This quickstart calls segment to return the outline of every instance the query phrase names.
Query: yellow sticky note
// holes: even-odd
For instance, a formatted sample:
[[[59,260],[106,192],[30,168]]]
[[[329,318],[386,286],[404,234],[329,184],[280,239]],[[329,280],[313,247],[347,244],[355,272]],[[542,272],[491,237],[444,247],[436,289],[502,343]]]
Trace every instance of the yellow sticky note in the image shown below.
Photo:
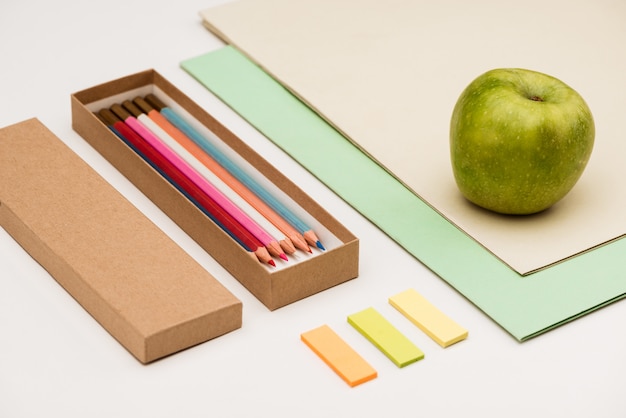
[[[345,381],[352,387],[373,379],[377,377],[377,371],[370,366],[361,356],[327,325],[322,326],[301,334],[301,340],[313,351],[333,370]]]
[[[362,311],[348,316],[348,322],[388,357],[392,361],[400,368],[424,358],[424,353],[375,309],[370,307]]]
[[[468,331],[455,322],[433,305],[419,293],[413,289],[409,289],[389,298],[389,303],[393,306],[410,320],[431,338],[444,348],[462,340],[468,336]]]

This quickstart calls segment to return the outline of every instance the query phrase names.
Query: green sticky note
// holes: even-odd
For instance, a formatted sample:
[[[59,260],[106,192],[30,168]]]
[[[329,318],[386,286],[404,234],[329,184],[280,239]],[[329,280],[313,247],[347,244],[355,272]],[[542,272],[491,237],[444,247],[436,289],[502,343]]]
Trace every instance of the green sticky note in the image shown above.
[[[424,353],[375,309],[370,307],[359,312],[348,316],[347,321],[381,351],[392,361],[399,367],[404,367],[408,365],[424,358]]]
[[[363,215],[414,256],[483,311],[519,341],[527,340],[626,296],[626,264],[621,261],[626,251],[626,239],[620,239],[527,276],[521,276],[419,198],[278,82],[233,47],[228,46],[180,63],[184,69]]]

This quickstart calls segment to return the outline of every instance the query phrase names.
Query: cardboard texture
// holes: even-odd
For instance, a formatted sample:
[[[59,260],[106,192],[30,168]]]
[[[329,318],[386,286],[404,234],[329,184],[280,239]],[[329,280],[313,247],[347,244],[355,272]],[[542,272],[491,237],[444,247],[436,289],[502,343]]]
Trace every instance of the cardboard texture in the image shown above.
[[[294,184],[216,120],[155,71],[149,70],[105,83],[76,93],[72,95],[72,127],[170,217],[267,307],[273,310],[354,278],[358,277],[358,239],[326,211]],[[105,101],[111,98],[127,97],[139,88],[146,92],[161,92],[216,135],[242,158],[290,198],[316,222],[316,230],[322,242],[334,240],[335,244],[325,252],[275,270],[263,265],[218,227],[183,195],[105,126],[93,113],[94,103]]]
[[[0,130],[0,225],[76,299],[102,326],[142,363],[147,363],[239,328],[242,322],[242,303],[225,288],[35,118]]]
[[[448,221],[329,125],[318,115],[260,68],[232,47],[228,46],[183,62],[182,66],[191,74],[236,111],[404,248],[472,302],[518,340],[525,341],[626,296],[626,266],[622,261],[626,240],[621,239],[524,277],[515,272],[477,242]],[[358,173],[357,177],[345,173]]]
[[[565,0],[549,1],[532,0],[520,6],[494,0],[473,1],[447,0],[435,4],[426,1],[396,0],[390,3],[367,0],[336,1],[242,0],[201,11],[206,26],[241,51],[283,84],[423,200],[521,274],[531,273],[623,236],[626,232],[626,190],[615,186],[626,176],[626,167],[622,162],[626,144],[621,138],[622,122],[625,111],[623,75],[626,71],[626,60],[621,52],[626,33],[623,17],[626,13],[626,4],[609,1],[573,4]],[[452,109],[462,90],[477,76],[499,66],[529,68],[555,76],[575,88],[587,101],[596,120],[596,143],[587,169],[571,193],[553,208],[535,216],[519,217],[499,216],[469,204],[456,189],[449,160],[449,126]]]

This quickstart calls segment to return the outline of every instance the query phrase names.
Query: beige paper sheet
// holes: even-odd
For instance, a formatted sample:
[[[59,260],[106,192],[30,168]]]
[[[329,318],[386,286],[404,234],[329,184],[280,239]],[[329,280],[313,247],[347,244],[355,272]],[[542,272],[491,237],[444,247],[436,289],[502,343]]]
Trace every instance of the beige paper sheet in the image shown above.
[[[626,188],[621,185],[626,176],[626,142],[621,126],[626,114],[626,3],[616,0],[589,2],[534,0],[517,3],[488,0],[447,0],[436,2],[417,0],[374,1],[370,0],[244,0],[201,11],[205,25],[247,54],[439,212],[521,274],[527,274],[622,236],[626,231]],[[483,72],[496,67],[523,67],[551,74],[571,85],[587,100],[596,121],[596,142],[591,160],[581,180],[567,197],[543,214],[523,217],[499,216],[467,204],[456,189],[449,161],[448,130],[450,116],[458,95],[471,80]]]

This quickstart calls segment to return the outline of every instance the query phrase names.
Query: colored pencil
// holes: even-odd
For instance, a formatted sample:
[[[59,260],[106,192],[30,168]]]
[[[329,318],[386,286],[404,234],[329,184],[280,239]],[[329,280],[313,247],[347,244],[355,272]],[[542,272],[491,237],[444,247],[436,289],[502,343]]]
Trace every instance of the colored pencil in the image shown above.
[[[122,106],[149,129],[152,133],[181,158],[200,175],[209,182],[227,198],[267,232],[272,237],[280,237],[282,233],[258,211],[236,193],[173,138],[133,102],[127,100],[122,102]],[[283,239],[277,239],[282,250],[287,254],[292,254],[296,251],[294,246],[290,239],[286,237]]]
[[[289,260],[286,256],[277,241],[272,237],[221,193],[201,176],[181,158],[164,144],[154,135],[140,122],[119,104],[111,105],[111,110],[134,130],[138,134],[142,137],[154,148],[169,161],[173,164],[178,167],[183,174],[199,187],[219,205],[263,243],[271,254],[279,257],[284,260]]]
[[[159,168],[171,182],[176,184],[195,200],[197,206],[204,208],[218,225],[230,235],[235,235],[238,241],[245,249],[254,253],[261,262],[276,266],[265,246],[253,235],[226,211],[211,199],[205,192],[192,182],[175,166],[146,141],[129,126],[108,109],[103,109],[99,113],[108,126],[112,126],[116,132],[140,154],[143,158]]]
[[[256,181],[223,153],[172,109],[164,104],[155,94],[148,94],[146,99],[153,107],[161,112],[165,118],[190,138],[207,153],[217,161],[235,177],[244,184],[284,218],[288,220],[304,237],[308,243],[317,247],[322,250],[326,250],[312,229]]]
[[[137,97],[133,101],[135,105],[148,115],[159,127],[165,131],[191,154],[201,163],[213,173],[226,185],[254,208],[277,228],[299,249],[310,253],[311,249],[303,236],[284,219],[244,185],[234,177],[181,131],[173,125],[160,113],[141,97]]]

